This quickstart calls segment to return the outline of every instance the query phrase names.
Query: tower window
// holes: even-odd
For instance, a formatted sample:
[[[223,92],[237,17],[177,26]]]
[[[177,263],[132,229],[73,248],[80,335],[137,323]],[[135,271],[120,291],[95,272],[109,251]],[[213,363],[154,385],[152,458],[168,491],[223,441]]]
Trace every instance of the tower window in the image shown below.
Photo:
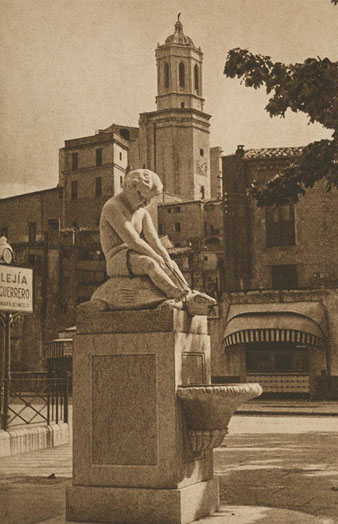
[[[102,195],[102,177],[96,177],[95,193],[97,197]]]
[[[96,149],[96,166],[102,166],[102,149]]]
[[[197,64],[194,67],[194,87],[198,94],[199,91],[199,68]]]
[[[204,155],[204,151],[201,147],[200,152],[200,156],[203,157]]]
[[[201,198],[202,200],[205,199],[205,188],[204,186],[200,186]]]
[[[77,199],[78,195],[78,185],[77,180],[75,180],[71,182],[71,199],[73,200]]]
[[[165,88],[169,88],[169,64],[167,63],[165,63],[164,68],[164,86]]]
[[[122,160],[122,152],[120,152],[119,155],[119,159]]]
[[[181,88],[185,87],[185,66],[183,62],[182,61],[179,65],[179,87],[181,87]]]
[[[78,154],[77,152],[73,152],[72,155],[72,170],[77,170],[78,168]]]

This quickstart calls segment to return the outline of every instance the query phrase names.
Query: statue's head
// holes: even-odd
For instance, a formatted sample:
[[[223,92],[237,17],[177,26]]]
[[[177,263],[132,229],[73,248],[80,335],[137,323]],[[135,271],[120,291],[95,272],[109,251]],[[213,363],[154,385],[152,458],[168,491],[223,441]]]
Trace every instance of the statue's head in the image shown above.
[[[157,195],[161,194],[163,189],[163,185],[158,175],[155,173],[147,169],[135,169],[127,173],[124,180],[123,189],[127,194],[135,200],[135,208],[143,207],[149,204],[152,198]]]

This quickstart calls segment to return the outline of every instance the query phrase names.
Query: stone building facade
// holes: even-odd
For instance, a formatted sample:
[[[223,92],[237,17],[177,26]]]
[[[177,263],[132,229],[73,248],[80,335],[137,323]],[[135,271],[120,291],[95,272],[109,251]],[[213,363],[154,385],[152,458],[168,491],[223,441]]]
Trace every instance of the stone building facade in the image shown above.
[[[221,327],[219,333],[223,340],[218,342],[219,351],[214,352],[214,369],[226,371],[223,380],[231,379],[260,381],[266,392],[310,394],[315,397],[338,397],[338,347],[337,338],[338,298],[338,248],[335,241],[338,231],[338,200],[335,192],[327,192],[320,182],[295,204],[290,204],[261,209],[248,197],[247,190],[253,181],[262,185],[292,163],[296,164],[302,152],[302,148],[281,148],[244,151],[241,145],[235,155],[223,157],[225,256],[226,277],[225,284],[226,294],[222,302]]]

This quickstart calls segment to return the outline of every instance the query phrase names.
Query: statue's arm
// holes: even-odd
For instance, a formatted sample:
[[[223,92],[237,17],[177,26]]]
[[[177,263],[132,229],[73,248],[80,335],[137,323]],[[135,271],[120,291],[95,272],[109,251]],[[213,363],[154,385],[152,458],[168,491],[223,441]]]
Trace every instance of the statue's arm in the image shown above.
[[[154,249],[144,240],[143,240],[135,229],[131,221],[126,218],[117,205],[112,204],[108,212],[105,213],[105,217],[108,221],[110,225],[115,231],[120,238],[128,247],[130,249],[153,258],[159,263],[163,263],[162,259]]]
[[[148,211],[144,209],[143,224],[143,235],[145,239],[154,250],[167,262],[171,260],[168,252],[163,245],[159,237],[155,228],[151,217]]]

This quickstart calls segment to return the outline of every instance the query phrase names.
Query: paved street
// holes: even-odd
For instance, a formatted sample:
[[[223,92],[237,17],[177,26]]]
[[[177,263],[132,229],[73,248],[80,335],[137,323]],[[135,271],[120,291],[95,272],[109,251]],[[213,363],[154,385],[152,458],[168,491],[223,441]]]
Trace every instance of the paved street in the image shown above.
[[[315,516],[331,518],[333,522],[338,522],[338,419],[334,417],[235,416],[230,423],[229,434],[222,446],[214,451],[214,470],[220,477],[220,493],[222,502],[232,505],[269,506],[304,512]]]
[[[215,472],[220,476],[220,489],[223,515],[230,524],[282,524],[315,523],[329,524],[338,523],[338,417],[264,416],[248,416],[236,415],[230,423],[229,434],[222,446],[214,451]],[[64,524],[65,486],[71,484],[71,445],[0,459],[0,490],[1,524]],[[47,478],[54,474],[56,478]],[[280,507],[280,511],[272,510]]]

